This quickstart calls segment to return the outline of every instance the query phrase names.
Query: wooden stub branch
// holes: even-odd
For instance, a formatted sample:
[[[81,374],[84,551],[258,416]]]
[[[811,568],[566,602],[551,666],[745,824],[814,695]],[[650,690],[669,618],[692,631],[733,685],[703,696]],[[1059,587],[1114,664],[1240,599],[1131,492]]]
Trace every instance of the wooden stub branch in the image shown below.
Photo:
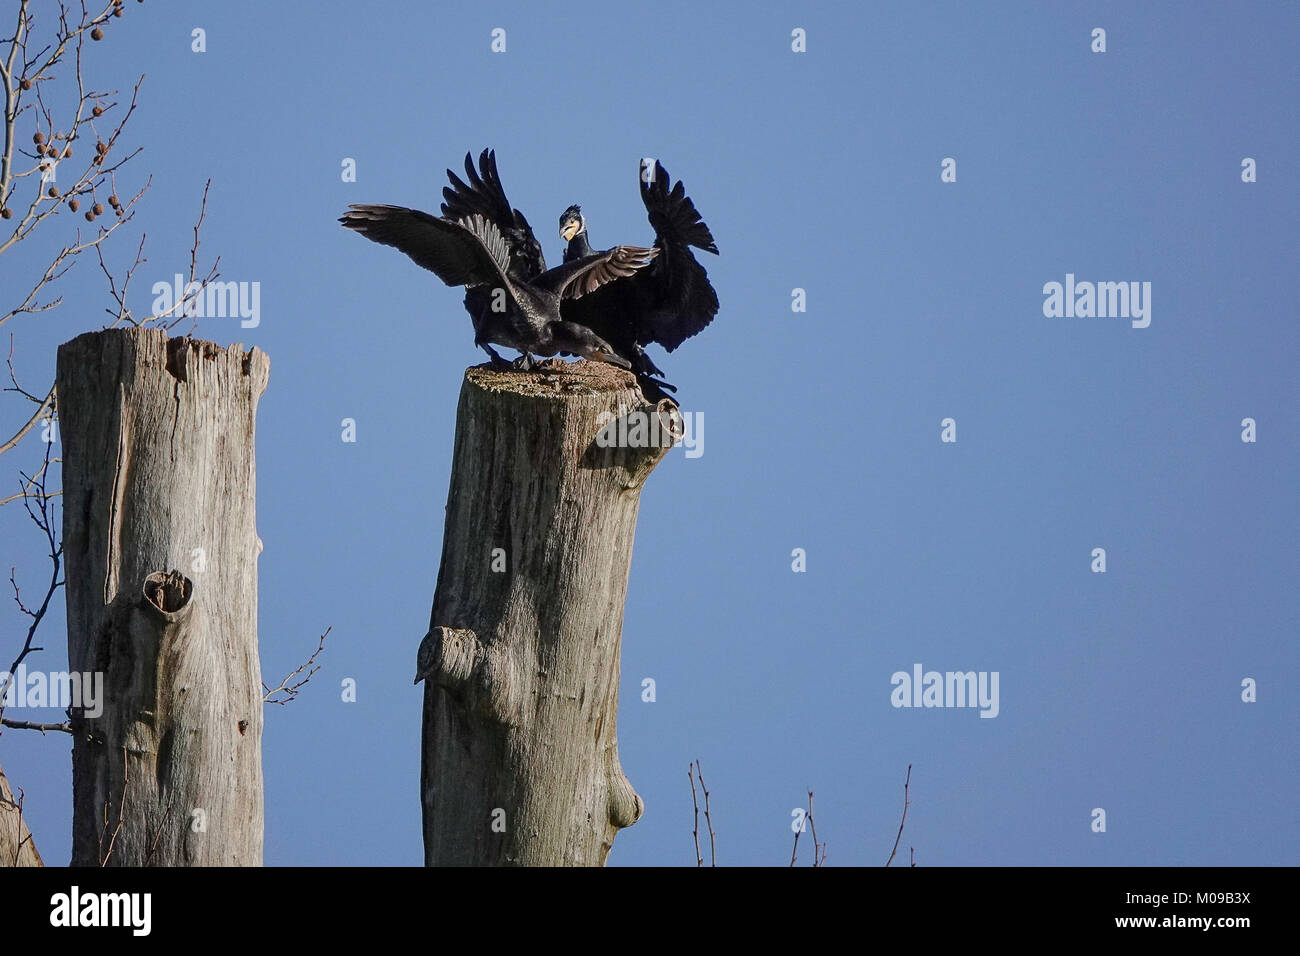
[[[634,447],[602,447],[597,439],[607,416],[641,415],[675,421],[680,435],[680,415],[645,404],[630,375],[605,364],[547,362],[534,374],[469,368],[460,395],[442,555],[429,631],[419,649],[416,680],[425,680],[422,776],[424,846],[426,865],[602,865],[618,830],[637,821],[644,805],[620,767],[616,735],[622,621],[641,485],[672,444],[669,427],[653,429],[660,443]]]
[[[130,329],[86,333],[58,349],[57,404],[63,449],[64,527],[69,658],[72,672],[103,675],[102,714],[72,708],[74,805],[72,864],[128,866],[261,865],[263,844],[262,697],[257,638],[257,558],[261,548],[255,525],[254,428],[257,403],[268,382],[269,362],[265,353],[185,338],[169,339],[162,330]]]

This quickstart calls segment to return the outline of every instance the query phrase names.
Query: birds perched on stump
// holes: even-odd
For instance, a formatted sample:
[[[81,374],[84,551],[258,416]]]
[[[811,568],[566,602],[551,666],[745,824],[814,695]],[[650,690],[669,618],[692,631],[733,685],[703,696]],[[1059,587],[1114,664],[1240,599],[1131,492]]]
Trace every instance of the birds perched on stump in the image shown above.
[[[485,350],[494,365],[530,370],[535,356],[577,355],[631,369],[648,399],[657,400],[676,388],[657,377],[663,374],[643,348],[654,341],[670,352],[711,323],[719,305],[705,270],[690,253],[691,246],[718,254],[714,239],[679,182],[674,186],[661,163],[641,163],[641,194],[656,238],[653,247],[619,245],[599,252],[592,249],[580,206],[570,206],[560,218],[560,235],[567,242],[562,265],[547,270],[543,251],[524,215],[509,203],[499,178],[494,150],[484,149],[475,168],[471,154],[465,156],[465,180],[449,170],[440,217],[419,210],[393,205],[355,204],[338,220],[343,226],[381,244],[394,247],[450,285],[466,286],[464,305],[472,320],[476,346]],[[521,357],[508,364],[493,346],[516,349]]]

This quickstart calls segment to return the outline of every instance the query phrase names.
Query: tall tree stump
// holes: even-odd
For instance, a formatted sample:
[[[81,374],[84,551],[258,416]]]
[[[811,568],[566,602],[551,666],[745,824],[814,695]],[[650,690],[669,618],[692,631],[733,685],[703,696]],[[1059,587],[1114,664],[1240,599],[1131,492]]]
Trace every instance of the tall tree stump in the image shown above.
[[[550,361],[531,374],[477,367],[467,371],[459,402],[441,562],[428,632],[419,649],[416,681],[425,680],[422,755],[423,827],[426,865],[602,865],[618,830],[638,820],[644,806],[620,766],[616,735],[622,621],[641,486],[680,432],[680,414],[646,405],[631,375],[606,364]],[[647,438],[639,447],[601,447],[619,436]],[[620,416],[647,427],[621,432],[604,421]]]
[[[104,699],[100,716],[73,709],[73,865],[163,866],[261,865],[263,844],[262,693],[257,638],[257,558],[262,546],[255,527],[254,431],[256,407],[269,376],[266,353],[185,338],[168,338],[162,330],[132,329],[85,333],[58,349],[57,404],[63,449],[64,533],[69,660],[72,672],[103,673]]]

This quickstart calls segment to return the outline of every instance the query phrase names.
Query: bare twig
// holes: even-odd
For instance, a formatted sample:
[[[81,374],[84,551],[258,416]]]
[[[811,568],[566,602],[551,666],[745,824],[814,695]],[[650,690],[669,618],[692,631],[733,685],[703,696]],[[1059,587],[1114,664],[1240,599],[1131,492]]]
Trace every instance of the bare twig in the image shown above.
[[[688,765],[688,775],[691,781],[692,796],[695,812],[694,836],[697,860],[697,867],[703,866],[703,859],[700,847],[698,824],[699,820],[699,807],[696,793],[695,778],[698,777],[699,785],[704,797],[704,810],[706,826],[709,834],[711,858],[711,866],[717,867],[716,848],[716,837],[711,819],[710,795],[703,779],[701,765],[697,759],[692,765]]]
[[[814,847],[813,866],[818,867],[824,864],[826,853],[826,845],[818,842],[813,811],[814,799],[814,791],[808,790],[808,808],[795,832],[790,863],[791,868],[796,865],[797,857],[797,849],[800,835],[806,825],[811,831]]]
[[[688,778],[690,782],[692,796],[694,815],[693,833],[695,850],[697,861],[697,867],[703,867],[703,859],[700,846],[699,837],[699,808],[695,784],[694,765],[690,764],[688,767]]]
[[[8,440],[0,445],[0,455],[17,445],[20,440],[47,414],[53,405],[55,397],[55,390],[52,385],[47,395],[30,419]]]
[[[263,682],[264,694],[263,702],[284,705],[296,698],[300,690],[321,667],[315,663],[317,657],[323,651],[326,639],[333,628],[331,624],[320,637],[318,646],[305,663],[301,665],[284,678],[277,687],[271,688]],[[306,676],[295,683],[289,683],[306,669]],[[276,699],[275,694],[285,694],[282,698]]]
[[[715,868],[717,867],[716,848],[716,835],[711,822],[710,802],[708,789],[704,789],[705,799],[705,809],[706,825],[708,829],[710,840],[711,861],[710,865]],[[701,775],[701,785],[703,788],[703,781]]]
[[[795,832],[792,849],[792,854],[789,866],[795,867],[797,859],[797,849],[799,838],[804,826],[804,820],[800,820],[800,825],[794,828]]]
[[[47,455],[41,467],[34,475],[26,478],[20,491],[13,495],[0,499],[0,507],[14,500],[41,497],[47,500],[62,495],[61,491],[55,492],[41,491],[33,495],[33,489],[43,482],[51,464],[61,463],[62,458],[52,458]],[[47,453],[49,448],[52,443],[47,443]]]
[[[912,765],[909,763],[905,781],[904,806],[899,829],[893,849],[885,865],[887,868],[891,864],[897,851],[898,847],[906,820],[907,810],[910,805],[910,798],[909,794],[910,786],[910,776]]]
[[[811,789],[808,793],[808,811],[807,818],[814,844],[814,858],[813,867],[819,867],[824,864],[826,856],[826,844],[822,843],[818,843],[813,810],[813,801],[814,795]]]
[[[120,291],[114,277],[105,260],[101,249],[96,248],[101,270],[109,283],[109,292],[116,305],[116,309],[109,308],[105,310],[112,319],[110,328],[124,321],[136,327],[155,324],[169,331],[187,318],[189,309],[203,295],[205,290],[219,277],[220,256],[216,257],[206,276],[200,277],[198,271],[198,251],[200,243],[200,231],[206,216],[206,203],[211,183],[210,179],[205,182],[199,215],[193,228],[194,238],[191,247],[187,281],[181,293],[168,309],[137,319],[132,314],[126,303],[130,283],[139,266],[149,260],[143,254],[146,235],[142,234],[133,263],[125,272]],[[198,326],[196,318],[191,333]]]

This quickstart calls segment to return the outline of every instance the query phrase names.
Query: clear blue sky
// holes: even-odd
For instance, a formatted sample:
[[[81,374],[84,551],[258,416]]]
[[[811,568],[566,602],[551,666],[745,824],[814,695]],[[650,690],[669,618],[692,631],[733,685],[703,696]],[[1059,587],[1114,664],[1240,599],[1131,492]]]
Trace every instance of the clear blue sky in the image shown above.
[[[202,251],[221,254],[223,279],[262,283],[260,327],[209,319],[197,334],[265,349],[273,371],[257,422],[263,676],[279,680],[332,624],[324,668],[298,702],[266,713],[267,864],[418,864],[422,859],[418,791],[421,690],[410,683],[437,573],[457,396],[464,367],[481,361],[459,296],[399,254],[350,236],[334,221],[350,201],[437,209],[445,168],[492,145],[510,199],[529,216],[552,262],[559,262],[558,214],[579,201],[597,246],[652,238],[635,188],[638,158],[653,155],[685,182],[723,251],[706,263],[723,305],[715,324],[660,363],[707,426],[702,458],[671,454],[644,489],[624,627],[619,752],[647,814],[617,838],[610,864],[692,865],[687,762],[703,760],[724,865],[788,862],[791,813],[812,787],[830,864],[883,864],[895,837],[907,764],[914,764],[906,834],[920,864],[1300,864],[1297,798],[1298,559],[1297,345],[1299,10],[1293,3],[701,4],[345,4],[131,4],[101,46],[95,84],[124,86],[148,73],[131,136],[146,148],[123,180],[154,179],[136,224],[150,234],[133,306],[147,311],[150,284],[183,269],[203,180],[213,177]],[[68,859],[71,781],[67,739],[6,730],[0,764],[27,792],[27,816],[48,861]],[[59,312],[11,322],[23,371],[48,381],[57,344],[99,324],[107,296],[92,259],[68,275]],[[1001,712],[891,707],[892,673],[925,669],[999,672]],[[1152,322],[1043,316],[1043,285],[1081,280],[1151,282]],[[0,509],[0,555],[32,588],[45,571],[37,538],[16,506]],[[41,667],[64,667],[61,607],[45,631]],[[2,667],[17,649],[23,617],[0,604]],[[40,460],[32,438],[2,461],[7,476]],[[0,282],[7,300],[28,276],[6,255]],[[115,262],[130,258],[139,229],[114,244]],[[358,681],[358,703],[339,702],[340,680]],[[357,419],[358,442],[340,442],[341,419]],[[506,29],[507,53],[489,52],[492,28]],[[1242,158],[1258,161],[1258,183],[1241,182]],[[1090,52],[1092,28],[1107,30],[1107,53]],[[1092,808],[1107,810],[1107,833],[1090,832]],[[944,157],[957,159],[957,183],[939,181]],[[192,28],[206,29],[207,53],[190,52]],[[939,441],[943,418],[957,420],[957,443]],[[355,158],[359,182],[341,182],[340,162]],[[1246,677],[1258,680],[1258,703],[1239,700]],[[1107,573],[1089,571],[1095,547],[1107,549]],[[793,28],[807,30],[807,53],[790,51]],[[1258,442],[1240,441],[1244,417],[1257,420]],[[807,549],[807,573],[791,571],[792,549]],[[791,312],[793,288],[807,290],[807,313]],[[657,702],[640,702],[644,677],[657,681]]]

